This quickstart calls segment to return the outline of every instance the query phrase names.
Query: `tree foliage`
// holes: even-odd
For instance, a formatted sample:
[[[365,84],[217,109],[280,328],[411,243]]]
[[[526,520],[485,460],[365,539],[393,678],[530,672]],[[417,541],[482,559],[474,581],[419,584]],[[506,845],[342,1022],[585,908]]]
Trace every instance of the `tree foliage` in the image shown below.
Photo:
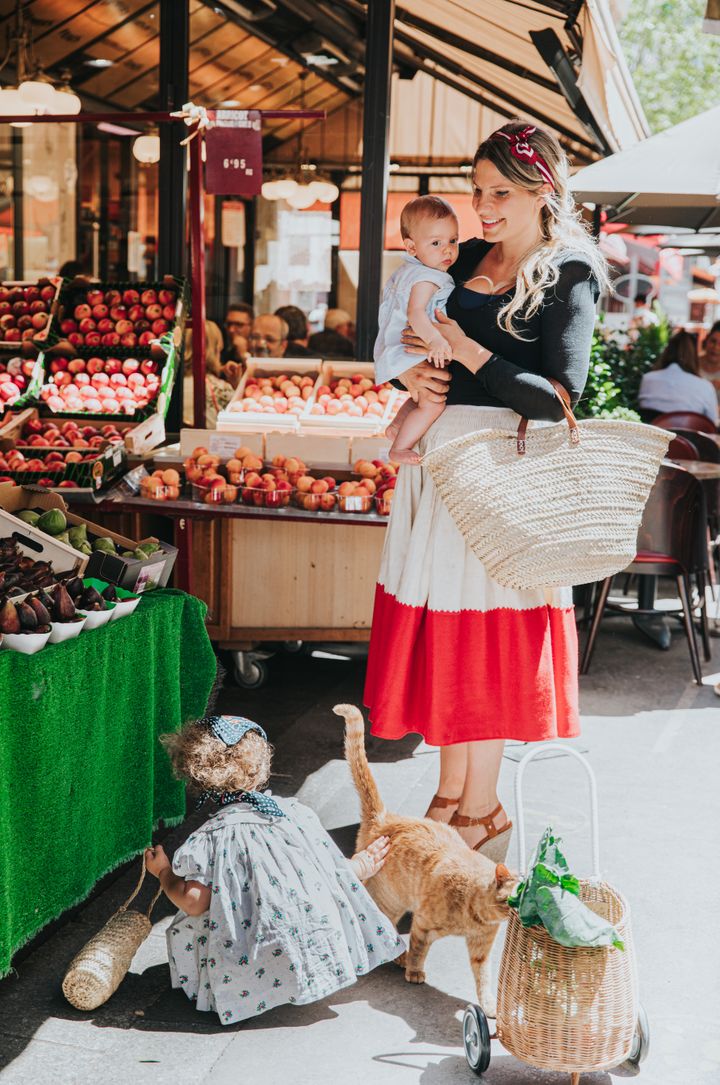
[[[720,37],[703,33],[701,28],[707,0],[631,0],[628,12],[618,31],[628,65],[652,131],[659,132],[720,103]]]
[[[604,417],[639,420],[637,399],[641,378],[651,367],[666,344],[671,330],[664,316],[658,324],[638,329],[630,336],[607,332],[601,321],[597,326],[592,341],[588,379],[582,396],[575,410],[577,418]]]

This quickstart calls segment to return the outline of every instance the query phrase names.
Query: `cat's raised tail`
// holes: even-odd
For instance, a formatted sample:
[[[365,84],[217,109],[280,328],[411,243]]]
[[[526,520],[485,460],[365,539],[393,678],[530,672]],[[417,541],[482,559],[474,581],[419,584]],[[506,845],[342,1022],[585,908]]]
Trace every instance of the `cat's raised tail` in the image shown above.
[[[384,807],[376,783],[371,773],[365,750],[365,728],[363,715],[356,706],[345,704],[337,704],[332,711],[345,719],[345,755],[360,799],[363,823],[370,821],[373,817],[384,812]]]

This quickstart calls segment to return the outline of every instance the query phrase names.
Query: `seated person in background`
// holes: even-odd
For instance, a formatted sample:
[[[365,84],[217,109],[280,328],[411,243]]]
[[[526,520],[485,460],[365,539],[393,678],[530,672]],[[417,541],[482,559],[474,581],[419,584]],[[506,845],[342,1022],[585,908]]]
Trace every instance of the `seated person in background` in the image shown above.
[[[295,305],[280,306],[274,313],[288,324],[289,337],[285,352],[285,357],[294,358],[315,357],[308,347],[309,329],[307,319],[303,311]]]
[[[242,302],[228,306],[225,321],[225,341],[222,356],[223,363],[231,362],[243,363],[248,353],[248,345],[247,340],[254,317],[254,311],[251,305]]]
[[[268,313],[259,315],[254,319],[248,339],[249,354],[253,357],[262,357],[281,358],[285,356],[289,338],[289,330],[287,322],[281,317],[274,314]]]
[[[234,390],[233,384],[222,378],[221,359],[223,340],[222,333],[218,325],[211,321],[205,321],[205,354],[206,374],[205,383],[206,405],[206,428],[216,428],[218,412],[225,408],[233,396]],[[185,425],[194,426],[193,404],[194,400],[192,341],[192,329],[188,328],[185,334],[183,391],[183,420]]]
[[[649,422],[655,415],[675,411],[689,411],[707,416],[716,426],[718,421],[718,400],[712,383],[698,375],[699,367],[694,339],[688,332],[680,331],[673,335],[651,370],[642,377],[638,397],[642,415]]]
[[[346,311],[339,309],[329,309],[326,313],[323,332],[316,333],[309,338],[308,345],[313,356],[321,358],[347,359],[351,360],[355,358],[355,348],[350,336],[354,329],[351,317]]]
[[[650,305],[646,295],[638,294],[634,300],[634,310],[629,325],[629,329],[637,329],[646,327],[659,325],[659,318]]]
[[[699,358],[699,375],[713,384],[717,395],[720,400],[720,321],[716,321],[710,329],[704,342],[703,351]]]

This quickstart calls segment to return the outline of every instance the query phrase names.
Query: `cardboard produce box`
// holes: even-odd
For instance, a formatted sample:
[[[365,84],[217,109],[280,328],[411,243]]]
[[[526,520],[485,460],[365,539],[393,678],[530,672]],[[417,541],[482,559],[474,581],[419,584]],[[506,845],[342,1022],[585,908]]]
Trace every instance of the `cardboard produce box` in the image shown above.
[[[65,503],[59,495],[41,490],[15,486],[11,483],[2,483],[0,487],[0,537],[14,537],[24,554],[34,559],[51,562],[56,573],[83,573],[89,559],[69,545],[24,522],[14,514],[22,510],[38,508],[45,511],[54,508],[64,512],[70,522]]]

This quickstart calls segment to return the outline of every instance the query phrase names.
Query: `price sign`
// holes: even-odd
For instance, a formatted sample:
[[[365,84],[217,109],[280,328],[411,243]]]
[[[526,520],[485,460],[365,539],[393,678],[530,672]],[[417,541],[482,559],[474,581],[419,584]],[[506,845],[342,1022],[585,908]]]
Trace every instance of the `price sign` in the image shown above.
[[[207,129],[205,135],[207,157],[205,174],[206,190],[209,194],[226,195],[254,196],[260,194],[262,182],[262,150],[261,117],[258,111],[227,111],[217,110],[214,115],[214,126]]]

